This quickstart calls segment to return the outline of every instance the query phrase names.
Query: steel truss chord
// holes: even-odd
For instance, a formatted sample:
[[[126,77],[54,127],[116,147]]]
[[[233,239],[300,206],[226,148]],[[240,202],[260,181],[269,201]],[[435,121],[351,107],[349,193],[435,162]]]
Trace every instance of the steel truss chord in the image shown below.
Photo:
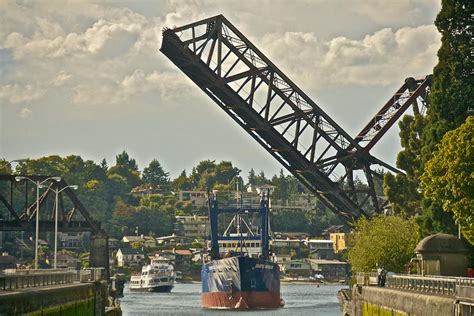
[[[373,210],[381,212],[370,165],[381,162],[367,152],[373,146],[413,100],[422,95],[428,84],[408,81],[400,91],[399,102],[405,97],[404,90],[409,89],[409,95],[394,113],[394,102],[382,109],[357,137],[353,138],[313,101],[259,50],[233,25],[224,16],[220,15],[173,29],[164,29],[162,45],[160,50],[221,108],[244,129],[277,160],[315,194],[319,197],[322,202],[348,223],[366,213],[363,206],[370,198]],[[357,169],[364,178],[368,190],[363,197],[358,196],[354,187],[354,173]],[[373,135],[376,124],[384,124],[371,139],[368,146],[363,147],[361,143],[369,134]],[[347,193],[340,184],[347,179],[350,189]],[[344,172],[342,179],[336,173],[340,171]]]

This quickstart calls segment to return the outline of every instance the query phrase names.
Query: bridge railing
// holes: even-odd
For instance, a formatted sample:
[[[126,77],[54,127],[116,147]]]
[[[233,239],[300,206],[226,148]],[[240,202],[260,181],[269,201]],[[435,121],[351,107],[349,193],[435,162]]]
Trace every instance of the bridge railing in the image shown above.
[[[0,290],[6,291],[10,290],[43,286],[55,285],[72,283],[76,281],[76,271],[72,270],[60,271],[30,270],[32,271],[21,271],[15,274],[11,273],[5,274],[0,274]]]
[[[425,276],[417,275],[395,274],[389,274],[386,278],[385,286],[391,288],[406,290],[443,295],[462,297],[470,297],[474,298],[474,279],[470,278],[443,276]],[[356,282],[358,285],[373,286],[377,285],[377,272],[358,272],[356,275]]]
[[[103,280],[104,275],[104,268],[88,268],[80,270],[60,269],[37,269],[21,270],[11,269],[0,271],[0,290],[6,291],[10,290],[45,286],[65,284],[77,282],[85,283],[86,282],[94,282]]]

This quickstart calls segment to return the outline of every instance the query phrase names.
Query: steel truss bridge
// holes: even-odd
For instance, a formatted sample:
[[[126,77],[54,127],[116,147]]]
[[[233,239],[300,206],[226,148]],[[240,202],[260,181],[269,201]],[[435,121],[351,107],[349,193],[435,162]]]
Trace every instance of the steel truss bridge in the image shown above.
[[[21,177],[26,177],[34,181],[46,182],[43,184],[46,188],[39,198],[39,204],[40,214],[39,229],[41,232],[48,231],[54,231],[55,217],[55,191],[60,192],[58,198],[58,230],[61,232],[81,232],[88,231],[94,234],[102,233],[100,222],[94,220],[64,179],[58,182],[52,180],[50,176],[27,175]],[[0,202],[8,211],[8,219],[0,219],[0,231],[35,231],[37,199],[29,201],[29,194],[32,190],[36,190],[36,186],[25,179],[19,182],[14,179],[19,175],[8,175],[0,174],[0,184],[6,184],[7,194],[0,190]],[[14,197],[15,191],[22,191],[23,201],[23,205],[14,205]],[[52,206],[51,210],[45,211],[45,205],[49,199]],[[65,197],[67,198],[71,207],[70,209],[65,208]]]
[[[400,171],[369,154],[371,149],[406,110],[412,105],[415,112],[420,112],[428,106],[428,95],[431,84],[431,75],[420,79],[407,78],[402,85],[358,134],[353,138],[314,102],[233,25],[222,14],[204,20],[171,29],[164,28],[161,51],[238,124],[326,205],[345,222],[351,224],[355,218],[369,215],[368,208],[381,212],[383,203],[376,194],[374,178],[380,175],[370,167],[376,164],[395,172]],[[367,187],[362,189],[354,185],[354,177],[360,174]]]
[[[109,278],[108,236],[98,221],[94,220],[85,207],[80,201],[74,192],[68,185],[65,180],[54,181],[51,176],[29,175],[10,175],[0,174],[0,210],[4,209],[8,212],[0,212],[0,231],[36,231],[36,225],[37,199],[29,200],[32,190],[36,190],[36,186],[26,179],[17,182],[16,177],[28,178],[37,183],[43,182],[42,186],[47,187],[39,197],[39,232],[54,232],[56,219],[55,192],[58,192],[58,232],[90,232],[90,267],[100,267],[105,269],[105,277]],[[16,206],[15,201],[21,200],[22,204]],[[53,206],[50,210],[45,209],[48,205]]]

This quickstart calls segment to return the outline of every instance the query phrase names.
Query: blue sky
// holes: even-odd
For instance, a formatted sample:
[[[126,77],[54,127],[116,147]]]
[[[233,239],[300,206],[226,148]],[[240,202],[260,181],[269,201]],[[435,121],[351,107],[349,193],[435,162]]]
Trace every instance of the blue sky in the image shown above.
[[[267,175],[277,173],[281,167],[164,56],[158,52],[162,27],[185,24],[222,13],[315,101],[352,135],[357,133],[403,82],[409,76],[423,76],[431,72],[437,61],[436,53],[440,45],[440,36],[433,24],[441,2],[432,0],[314,1],[200,1],[18,1],[0,0],[0,156],[9,160],[55,154],[63,155],[76,154],[98,162],[104,157],[113,165],[115,155],[125,149],[143,169],[154,157],[175,177],[184,169],[190,170],[201,159],[232,160],[247,175],[249,169],[264,170]],[[400,147],[395,126],[374,149],[373,154],[392,164]]]

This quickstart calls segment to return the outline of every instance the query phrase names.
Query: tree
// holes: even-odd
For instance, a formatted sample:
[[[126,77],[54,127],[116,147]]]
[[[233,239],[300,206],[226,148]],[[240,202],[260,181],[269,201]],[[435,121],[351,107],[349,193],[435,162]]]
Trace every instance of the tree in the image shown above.
[[[182,190],[184,191],[191,190],[192,186],[191,180],[187,177],[186,170],[183,170],[179,177],[175,178],[172,182],[172,186],[174,190],[178,190],[176,191]]]
[[[456,223],[461,224],[463,236],[474,246],[474,188],[473,184],[474,170],[474,115],[467,118],[465,123],[456,129],[445,134],[433,156],[427,163],[421,179],[424,197],[441,205],[444,211],[452,213]]]
[[[414,254],[414,250],[418,242],[418,226],[413,218],[407,219],[397,216],[388,216],[378,215],[370,219],[362,218],[356,223],[355,232],[351,236],[350,242],[351,246],[349,250],[348,258],[354,272],[368,272],[374,270],[377,264],[386,268],[386,270],[396,272],[403,272],[405,264],[410,261]]]
[[[128,168],[133,170],[138,171],[138,166],[136,163],[135,159],[130,158],[127,152],[124,150],[122,153],[117,155],[116,158],[116,165],[119,166],[124,166]]]
[[[430,106],[427,117],[427,126],[423,133],[423,161],[427,162],[431,157],[436,145],[447,131],[454,129],[462,124],[474,107],[474,88],[472,76],[472,69],[474,69],[474,62],[472,58],[471,43],[473,37],[472,16],[474,9],[474,3],[469,0],[443,0],[441,10],[437,16],[435,24],[442,36],[441,40],[442,44],[438,52],[439,62],[434,68],[432,90],[430,94]]]
[[[159,186],[163,190],[168,190],[170,183],[169,173],[165,172],[158,160],[154,159],[150,162],[149,167],[146,167],[143,171],[142,177],[145,182],[148,183]]]
[[[108,166],[107,162],[105,158],[103,158],[100,164],[100,167],[106,172],[108,168]]]
[[[449,232],[455,229],[453,222],[442,210],[440,204],[429,200],[417,193],[419,186],[419,177],[423,174],[426,163],[430,160],[437,145],[447,131],[454,129],[464,122],[469,113],[474,107],[474,87],[472,79],[473,60],[471,57],[470,42],[473,35],[471,17],[474,8],[473,2],[466,0],[453,1],[449,0],[442,0],[442,8],[437,17],[435,23],[442,36],[442,45],[438,52],[439,61],[433,72],[431,92],[429,96],[429,106],[426,117],[422,117],[415,111],[415,116],[405,116],[400,123],[400,134],[403,150],[397,157],[397,166],[406,171],[406,175],[386,175],[384,183],[384,190],[396,212],[407,214],[413,214],[413,210],[422,207],[423,211],[418,221],[421,225],[421,230],[424,235],[441,231]]]
[[[250,172],[249,170],[248,180],[248,184],[255,185],[257,180],[256,181],[256,176],[255,172],[253,168],[251,168]]]
[[[116,156],[116,165],[108,169],[107,174],[109,178],[113,175],[118,175],[124,178],[129,186],[129,190],[134,187],[138,186],[142,183],[138,169],[135,159],[130,158],[127,152],[124,151]]]

